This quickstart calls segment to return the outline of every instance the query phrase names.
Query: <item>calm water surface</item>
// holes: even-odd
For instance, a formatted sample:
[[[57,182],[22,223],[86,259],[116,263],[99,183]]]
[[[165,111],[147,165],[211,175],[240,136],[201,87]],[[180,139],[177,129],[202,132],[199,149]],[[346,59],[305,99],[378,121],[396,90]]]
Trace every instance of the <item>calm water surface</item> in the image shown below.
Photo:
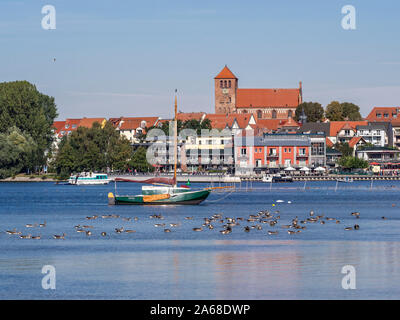
[[[304,189],[304,183],[274,184],[270,191],[269,184],[254,183],[252,187],[265,189],[229,194],[212,194],[207,201],[198,206],[107,206],[107,193],[114,190],[114,185],[102,186],[79,186],[57,185],[49,182],[31,183],[0,183],[0,299],[400,299],[400,182],[374,182],[372,190],[368,181],[341,184],[335,193],[335,182],[308,182]],[[243,231],[243,226],[252,224],[244,221],[228,235],[220,235],[221,225],[216,223],[216,229],[193,233],[192,228],[201,226],[203,219],[219,212],[229,217],[246,217],[261,210],[280,211],[281,220],[275,228],[263,223],[263,230]],[[340,225],[333,222],[307,224],[307,229],[297,235],[290,235],[278,225],[287,224],[297,216],[302,219],[309,215],[310,211],[339,219]],[[344,275],[340,272],[344,265],[353,265],[356,269],[357,290],[345,290],[340,286]],[[44,265],[53,265],[56,269],[56,290],[43,290],[41,284],[43,275],[41,271]],[[85,216],[116,214],[122,217],[138,217],[139,221],[116,219],[85,220]],[[21,239],[3,232],[14,228],[26,234],[41,235],[41,240]],[[132,194],[140,193],[140,185],[122,183],[118,185],[120,193]],[[172,233],[165,233],[162,228],[155,228],[154,223],[181,223],[180,227],[172,228]],[[76,232],[74,228],[77,224],[93,226],[91,237]],[[136,233],[115,234],[116,226],[136,230]],[[26,223],[42,223],[47,222],[46,228],[25,228]],[[360,231],[345,231],[344,227],[356,224],[360,224]],[[67,233],[65,240],[54,240],[51,235]],[[164,220],[149,219],[151,214],[163,214]],[[267,230],[279,230],[278,236],[267,235]],[[359,220],[349,214],[354,211],[362,213]],[[99,234],[103,231],[108,232],[105,238]],[[184,220],[188,216],[194,216],[193,220]]]

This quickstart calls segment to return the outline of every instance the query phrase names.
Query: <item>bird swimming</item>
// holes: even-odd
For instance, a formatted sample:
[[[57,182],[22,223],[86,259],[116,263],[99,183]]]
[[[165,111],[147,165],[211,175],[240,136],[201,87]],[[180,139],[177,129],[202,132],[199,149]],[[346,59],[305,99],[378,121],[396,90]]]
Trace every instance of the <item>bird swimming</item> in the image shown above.
[[[53,235],[54,239],[65,239],[65,235],[67,234],[63,233],[62,235]]]

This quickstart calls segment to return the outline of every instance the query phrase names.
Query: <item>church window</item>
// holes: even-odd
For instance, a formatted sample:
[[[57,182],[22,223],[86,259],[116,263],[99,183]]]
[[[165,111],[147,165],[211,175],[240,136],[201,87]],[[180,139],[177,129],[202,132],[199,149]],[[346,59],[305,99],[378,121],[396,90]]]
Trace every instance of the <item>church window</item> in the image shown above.
[[[223,82],[224,81],[220,80],[220,88],[223,88]]]
[[[225,79],[224,84],[224,88],[227,88],[227,81]]]
[[[228,83],[229,87],[230,89],[231,87],[231,81],[230,79]]]

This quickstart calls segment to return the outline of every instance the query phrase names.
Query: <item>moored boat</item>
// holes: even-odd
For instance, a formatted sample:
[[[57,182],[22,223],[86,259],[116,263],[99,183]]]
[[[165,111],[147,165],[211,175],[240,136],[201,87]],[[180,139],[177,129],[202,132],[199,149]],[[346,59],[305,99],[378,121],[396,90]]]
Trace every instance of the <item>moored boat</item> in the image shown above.
[[[115,195],[111,191],[108,195],[108,203],[111,205],[121,205],[125,204],[136,205],[187,205],[195,205],[200,203],[208,197],[213,188],[206,188],[198,190],[193,190],[188,186],[184,186],[178,187],[176,183],[177,161],[177,98],[175,95],[175,106],[174,129],[174,175],[173,179],[158,177],[151,178],[144,181],[138,181],[130,179],[118,178],[115,179],[115,184],[118,181],[153,184],[153,186],[142,186],[142,194],[138,195],[118,195],[115,190]]]
[[[101,173],[91,173],[83,172],[83,173],[72,175],[69,178],[68,183],[72,185],[102,185],[107,184],[111,181],[108,178],[107,174]]]

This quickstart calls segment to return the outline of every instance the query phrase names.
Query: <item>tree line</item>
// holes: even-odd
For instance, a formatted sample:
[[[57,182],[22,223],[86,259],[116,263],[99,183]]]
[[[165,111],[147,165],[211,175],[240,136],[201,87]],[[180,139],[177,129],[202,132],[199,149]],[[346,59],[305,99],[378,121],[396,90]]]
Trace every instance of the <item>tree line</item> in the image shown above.
[[[316,102],[304,102],[297,107],[295,113],[294,120],[299,121],[301,116],[303,112],[307,117],[307,122],[321,122],[325,119],[328,119],[330,121],[359,121],[363,119],[360,113],[360,107],[352,103],[346,102],[341,103],[337,101],[333,101],[327,105],[325,110],[320,103]]]
[[[42,170],[47,162],[47,153],[50,148],[53,139],[52,128],[54,120],[57,116],[57,109],[55,103],[54,98],[43,94],[38,91],[34,85],[26,81],[15,81],[11,82],[0,83],[0,178],[4,178],[22,172],[36,172]]]

